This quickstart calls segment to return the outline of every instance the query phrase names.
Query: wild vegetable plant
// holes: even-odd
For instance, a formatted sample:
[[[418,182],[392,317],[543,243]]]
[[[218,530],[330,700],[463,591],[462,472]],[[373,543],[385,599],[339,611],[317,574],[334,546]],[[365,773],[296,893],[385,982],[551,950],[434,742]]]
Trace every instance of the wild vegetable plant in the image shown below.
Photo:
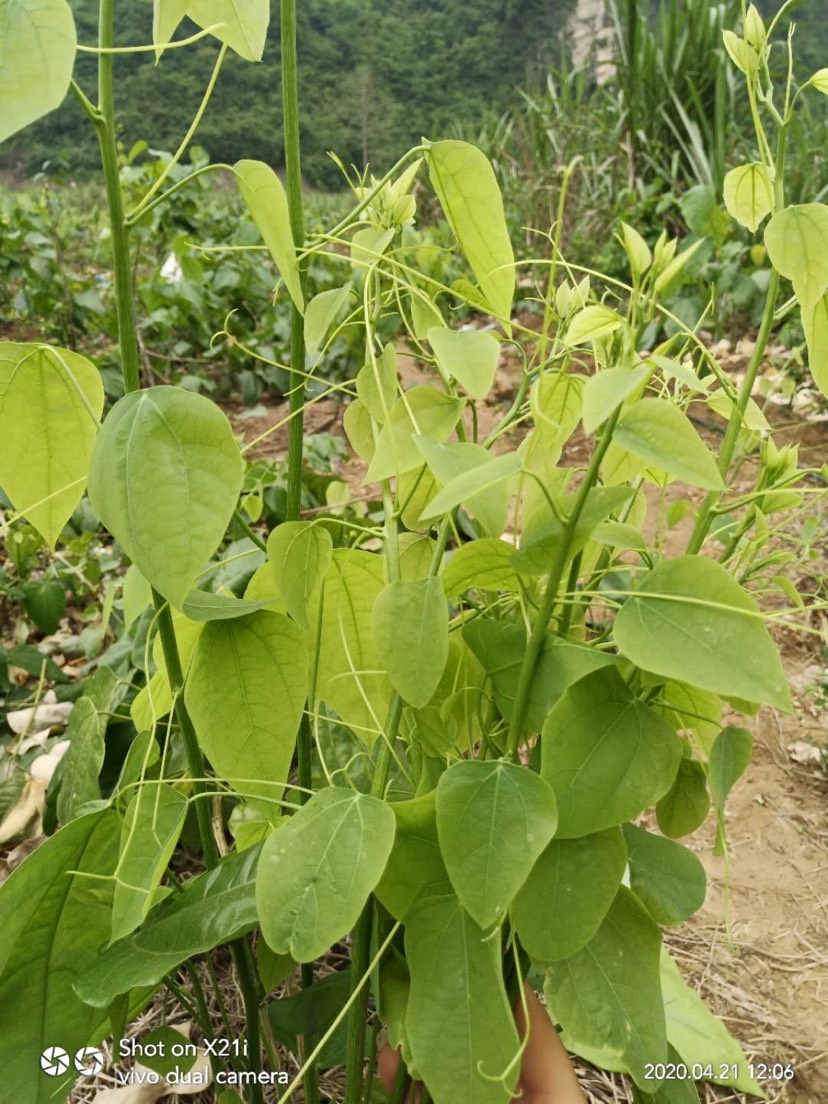
[[[123,1029],[165,983],[189,1005],[205,1036],[216,1035],[193,960],[229,944],[246,1010],[246,1047],[212,1059],[215,1079],[262,1100],[261,1064],[275,1037],[304,1035],[304,1065],[279,1099],[320,1100],[317,1066],[345,1064],[345,1104],[368,1100],[379,1023],[404,1059],[392,1099],[402,1101],[408,1076],[422,1081],[436,1104],[503,1104],[516,1088],[522,1048],[512,1012],[531,976],[572,1051],[631,1076],[642,1099],[696,1101],[698,1079],[761,1094],[740,1047],[681,977],[660,930],[689,919],[706,896],[702,862],[681,841],[714,815],[719,849],[726,850],[724,799],[751,759],[751,733],[728,718],[766,706],[791,711],[791,694],[767,623],[789,614],[759,601],[792,590],[783,574],[786,526],[820,496],[790,448],[779,448],[751,396],[785,279],[802,310],[816,383],[828,390],[828,206],[785,206],[784,153],[796,97],[789,80],[775,103],[766,64],[770,36],[753,7],[724,44],[745,78],[757,135],[757,159],[728,173],[725,198],[732,216],[763,235],[775,269],[755,354],[737,388],[695,334],[682,328],[656,349],[642,346],[667,290],[692,256],[664,235],[651,246],[631,226],[620,227],[632,278],[626,287],[574,270],[559,256],[526,265],[544,312],[540,334],[512,317],[517,271],[492,166],[473,145],[425,140],[382,177],[357,179],[354,210],[327,233],[304,240],[292,1],[281,2],[288,187],[262,162],[240,161],[232,170],[293,306],[287,519],[265,535],[248,528],[268,554],[241,596],[208,588],[243,489],[244,461],[225,415],[209,398],[170,386],[140,388],[130,253],[132,228],[188,180],[160,181],[128,212],[118,185],[113,98],[113,0],[101,0],[99,104],[74,87],[99,133],[110,217],[125,395],[103,416],[103,390],[95,364],[71,350],[21,342],[0,344],[0,482],[17,511],[54,548],[83,491],[128,559],[131,602],[153,607],[147,643],[156,671],[129,705],[136,733],[111,792],[100,789],[107,719],[126,688],[102,667],[76,705],[56,799],[60,827],[0,888],[0,1049],[8,1099],[37,1102],[68,1094],[74,1073],[49,1081],[38,1069],[40,1051],[58,1043],[71,1053]],[[344,325],[362,328],[365,355],[344,420],[350,446],[381,495],[382,512],[359,525],[333,511],[299,517],[305,377],[324,378],[326,350]],[[3,117],[16,130],[59,103],[70,81],[76,45],[65,0],[19,0],[5,5]],[[184,13],[242,57],[261,53],[269,5],[155,0],[154,43],[164,53]],[[418,193],[428,179],[467,266],[463,279],[444,284],[415,225]],[[402,317],[408,343],[426,368],[422,383],[402,388],[395,344],[377,339],[388,313]],[[486,403],[505,352],[524,365],[512,406],[491,422]],[[196,825],[205,870],[182,883],[167,872],[183,832]],[[728,419],[718,455],[701,438],[687,412],[694,403]],[[341,284],[316,295],[307,277],[310,257],[340,265]],[[350,936],[350,973],[320,980],[315,966]],[[459,304],[492,318],[494,329],[454,329],[449,322]],[[667,553],[668,530],[683,516],[694,519],[686,550]],[[267,999],[300,966],[303,1003]],[[579,426],[592,444],[583,466],[562,462]],[[748,455],[759,461],[747,477],[736,465]],[[809,86],[828,91],[824,71]]]

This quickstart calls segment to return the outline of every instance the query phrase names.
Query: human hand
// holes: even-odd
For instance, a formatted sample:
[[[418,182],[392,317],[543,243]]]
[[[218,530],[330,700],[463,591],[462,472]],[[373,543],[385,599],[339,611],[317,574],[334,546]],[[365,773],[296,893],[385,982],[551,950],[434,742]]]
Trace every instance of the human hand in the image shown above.
[[[529,1036],[522,1059],[518,1095],[514,1099],[521,1104],[586,1104],[586,1100],[579,1086],[571,1063],[546,1010],[529,986],[524,986],[529,1024]],[[385,1046],[377,1057],[379,1074],[387,1091],[391,1090],[400,1060],[399,1052]],[[518,1004],[514,1014],[520,1038],[525,1038],[526,1023],[522,1004]]]

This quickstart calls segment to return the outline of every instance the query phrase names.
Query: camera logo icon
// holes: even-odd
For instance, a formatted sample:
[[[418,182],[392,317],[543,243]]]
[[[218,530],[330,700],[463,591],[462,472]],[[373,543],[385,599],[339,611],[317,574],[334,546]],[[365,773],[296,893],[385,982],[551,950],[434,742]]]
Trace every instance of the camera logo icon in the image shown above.
[[[81,1076],[94,1076],[103,1070],[105,1062],[105,1055],[100,1049],[92,1047],[84,1047],[77,1051],[74,1057],[74,1064],[76,1069]]]
[[[75,1069],[80,1076],[93,1077],[103,1070],[105,1063],[105,1055],[100,1049],[92,1047],[83,1047],[76,1052],[73,1060]],[[58,1046],[52,1046],[43,1051],[40,1057],[41,1070],[49,1077],[59,1077],[64,1075],[69,1071],[70,1057],[66,1050]]]
[[[40,1060],[41,1068],[46,1075],[53,1077],[61,1076],[67,1072],[69,1065],[69,1055],[65,1050],[56,1046],[45,1049],[41,1055]]]

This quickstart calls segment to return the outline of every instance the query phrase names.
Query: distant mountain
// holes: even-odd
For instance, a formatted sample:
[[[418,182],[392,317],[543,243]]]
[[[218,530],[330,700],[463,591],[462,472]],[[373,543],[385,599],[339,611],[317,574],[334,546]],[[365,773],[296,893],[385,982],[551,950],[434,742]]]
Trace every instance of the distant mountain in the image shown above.
[[[503,112],[516,98],[516,88],[560,57],[559,33],[574,2],[570,0],[303,0],[298,5],[298,31],[305,174],[312,183],[331,184],[338,174],[325,152],[333,148],[346,163],[386,165],[422,136],[450,134],[456,122],[474,125],[487,111]],[[157,66],[151,53],[116,58],[116,88],[125,146],[144,138],[155,148],[175,149],[198,105],[215,60],[216,46],[210,38],[190,47],[166,53]],[[263,158],[278,165],[282,160],[278,3],[272,0],[274,19],[262,64],[251,64],[229,55],[197,139],[215,160],[233,161],[241,157]],[[0,147],[0,157],[11,155],[30,172],[49,159],[79,171],[97,164],[97,146],[88,122],[71,96],[65,105],[24,135]],[[152,0],[119,0],[115,7],[118,44],[145,44],[151,41]],[[70,0],[83,44],[96,41],[97,0]],[[96,62],[93,55],[80,56],[76,74],[79,84],[94,98]],[[180,38],[197,29],[185,21]]]

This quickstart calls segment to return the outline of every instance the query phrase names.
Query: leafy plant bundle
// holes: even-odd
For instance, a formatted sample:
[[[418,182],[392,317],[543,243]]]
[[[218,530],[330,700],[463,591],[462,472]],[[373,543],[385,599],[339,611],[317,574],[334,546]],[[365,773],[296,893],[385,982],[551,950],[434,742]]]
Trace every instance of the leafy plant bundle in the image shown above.
[[[632,227],[621,227],[632,281],[602,292],[557,256],[529,266],[544,313],[540,335],[511,317],[517,273],[492,166],[474,146],[458,141],[423,142],[380,180],[359,179],[353,212],[326,234],[304,241],[299,173],[293,4],[281,3],[289,188],[262,162],[239,161],[234,175],[293,304],[288,519],[260,540],[268,555],[241,595],[204,590],[205,575],[237,511],[245,465],[225,414],[206,397],[173,387],[139,388],[129,229],[166,197],[163,174],[132,213],[124,214],[118,182],[112,95],[112,1],[102,0],[99,105],[75,88],[99,132],[109,200],[125,394],[103,418],[104,393],[95,364],[66,348],[0,344],[0,483],[17,511],[54,547],[83,491],[130,563],[130,582],[154,610],[148,639],[156,672],[129,704],[136,735],[111,793],[99,788],[107,719],[123,689],[101,669],[76,705],[56,797],[60,827],[0,888],[0,1043],[6,1097],[32,1103],[68,1093],[73,1073],[52,1080],[39,1073],[40,1051],[58,1042],[71,1053],[123,1028],[193,958],[229,943],[247,1009],[247,1056],[213,1057],[214,1074],[251,1073],[250,1100],[261,1100],[261,1031],[304,1036],[305,1063],[283,1100],[303,1081],[306,1101],[319,1100],[316,1063],[346,1064],[345,1102],[364,1098],[369,991],[410,1076],[422,1081],[436,1104],[503,1104],[516,1090],[522,1048],[512,1013],[530,966],[572,1051],[631,1075],[643,1099],[694,1101],[702,1077],[761,1095],[738,1045],[681,979],[659,929],[685,921],[705,899],[703,866],[682,842],[713,812],[725,848],[724,799],[750,759],[750,732],[723,721],[723,706],[750,714],[763,704],[790,711],[791,697],[775,645],[758,598],[791,587],[778,572],[789,551],[770,544],[817,495],[793,450],[777,448],[751,395],[784,278],[790,280],[805,321],[815,382],[828,387],[828,207],[784,205],[785,136],[794,100],[789,82],[780,107],[770,98],[766,30],[753,7],[725,46],[745,77],[757,131],[757,160],[728,174],[725,195],[731,215],[764,235],[774,270],[756,351],[738,390],[695,335],[681,330],[656,350],[639,347],[664,293],[692,255],[664,236],[651,248]],[[383,500],[377,523],[353,525],[333,512],[298,516],[307,353],[323,377],[326,350],[344,324],[363,328],[365,355],[344,420],[349,443]],[[60,102],[70,81],[76,45],[65,0],[7,3],[2,57],[14,59],[2,88],[5,126],[17,129]],[[155,0],[155,47],[164,51],[185,11],[228,49],[255,60],[263,47],[269,4]],[[447,287],[413,233],[415,181],[427,176],[467,265],[467,276]],[[395,346],[377,338],[386,315],[395,312],[427,374],[414,388],[402,389]],[[485,403],[508,349],[524,366],[512,407],[489,426]],[[194,821],[207,870],[182,883],[165,876],[180,837]],[[348,986],[314,979],[314,964],[351,935]],[[697,403],[728,419],[718,456],[703,441],[687,413]],[[314,295],[306,276],[310,256],[321,253],[341,265],[342,285]],[[457,304],[491,316],[496,329],[453,329],[448,323]],[[300,963],[302,1006],[265,998]],[[561,463],[578,427],[595,442],[581,468]],[[684,515],[695,522],[682,554],[666,553],[665,534]],[[755,479],[735,481],[736,462],[759,448]],[[257,974],[248,937],[259,929]],[[687,1076],[665,1080],[668,1060]],[[772,152],[765,120],[779,132]]]

